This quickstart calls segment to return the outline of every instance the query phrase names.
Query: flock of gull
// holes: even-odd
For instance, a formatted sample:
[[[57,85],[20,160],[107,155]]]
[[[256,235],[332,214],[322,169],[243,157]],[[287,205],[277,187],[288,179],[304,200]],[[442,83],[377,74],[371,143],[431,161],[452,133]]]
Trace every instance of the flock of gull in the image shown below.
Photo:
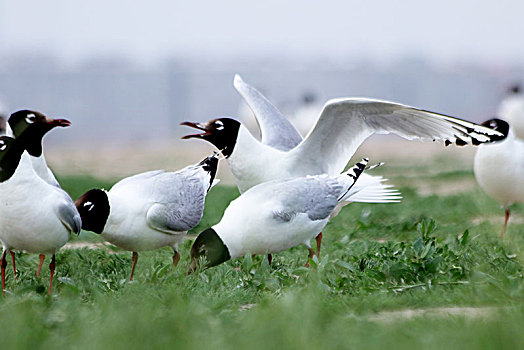
[[[1,261],[2,289],[5,293],[6,255],[10,253],[15,276],[16,272],[14,250],[39,254],[38,276],[46,255],[51,255],[49,294],[52,287],[55,265],[55,255],[73,233],[79,234],[82,229],[94,232],[109,242],[133,253],[130,281],[140,252],[167,246],[173,249],[173,265],[177,265],[180,259],[178,247],[188,231],[197,225],[202,217],[207,193],[218,181],[215,177],[219,161],[225,158],[234,176],[241,195],[230,203],[219,223],[199,233],[190,250],[191,261],[188,272],[211,267],[246,254],[267,254],[271,264],[271,254],[304,244],[308,250],[308,261],[320,253],[323,227],[346,205],[352,202],[385,203],[400,201],[402,195],[381,177],[367,174],[375,165],[369,166],[367,157],[344,170],[358,147],[371,135],[392,133],[409,140],[434,141],[461,146],[470,144],[479,147],[475,160],[475,176],[483,189],[501,203],[506,213],[503,234],[506,229],[510,206],[524,200],[524,101],[516,87],[503,105],[500,119],[492,119],[480,125],[457,118],[397,103],[368,98],[343,98],[328,100],[314,126],[304,138],[280,111],[256,89],[245,82],[237,75],[234,80],[234,86],[253,111],[261,131],[260,141],[237,120],[223,117],[203,123],[189,122],[181,123],[202,132],[182,137],[202,139],[214,145],[218,151],[198,163],[174,172],[155,170],[124,178],[108,190],[92,189],[74,201],[61,187],[46,163],[41,140],[52,128],[69,126],[70,122],[64,119],[52,119],[37,111],[23,110],[11,114],[5,123],[0,138],[0,240],[3,246]],[[310,240],[316,239],[316,249],[311,248]]]

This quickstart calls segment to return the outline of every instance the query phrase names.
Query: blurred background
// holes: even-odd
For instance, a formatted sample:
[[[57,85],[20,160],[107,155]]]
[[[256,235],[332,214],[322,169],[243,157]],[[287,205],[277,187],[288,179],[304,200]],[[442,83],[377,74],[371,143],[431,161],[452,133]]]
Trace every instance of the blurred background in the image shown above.
[[[372,97],[396,101],[478,122],[493,117],[508,87],[524,80],[524,45],[522,40],[524,3],[515,1],[484,2],[443,0],[430,4],[418,1],[356,1],[326,0],[321,2],[301,0],[256,2],[241,0],[204,1],[152,1],[136,3],[121,0],[74,2],[62,0],[38,1],[0,0],[0,114],[24,108],[39,110],[50,116],[69,118],[73,124],[71,128],[55,131],[45,138],[49,161],[55,171],[96,172],[101,175],[123,175],[153,167],[173,168],[183,163],[195,162],[212,149],[208,144],[196,140],[182,141],[179,137],[192,130],[178,125],[183,120],[206,121],[217,116],[232,116],[253,125],[252,115],[232,86],[233,77],[236,72],[260,90],[305,133],[327,99],[345,96]],[[384,140],[380,140],[365,145],[372,148],[370,157],[381,160]],[[444,147],[414,147],[402,147],[404,152],[440,152]],[[386,152],[395,153],[397,148],[387,148]]]

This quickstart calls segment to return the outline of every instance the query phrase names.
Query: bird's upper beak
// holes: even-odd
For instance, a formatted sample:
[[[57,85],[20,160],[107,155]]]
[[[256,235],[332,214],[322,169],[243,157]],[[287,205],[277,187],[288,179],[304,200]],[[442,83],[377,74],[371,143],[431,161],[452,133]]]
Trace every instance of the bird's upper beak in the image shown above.
[[[50,119],[48,118],[45,123],[53,127],[67,127],[71,126],[71,122],[69,120],[63,119]]]
[[[182,139],[197,138],[204,138],[207,136],[212,135],[212,133],[207,124],[198,123],[186,121],[179,124],[182,125],[187,126],[200,130],[204,131],[204,133],[196,134],[192,134],[183,136]]]

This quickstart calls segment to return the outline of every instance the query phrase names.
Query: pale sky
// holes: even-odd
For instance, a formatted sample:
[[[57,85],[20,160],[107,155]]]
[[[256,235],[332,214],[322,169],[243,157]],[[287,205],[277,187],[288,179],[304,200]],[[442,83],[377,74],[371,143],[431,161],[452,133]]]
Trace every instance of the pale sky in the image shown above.
[[[524,1],[440,0],[436,1],[404,0],[349,1],[335,0],[312,1],[302,0],[275,0],[163,1],[95,0],[83,1],[61,0],[0,0],[0,54],[38,52],[73,60],[112,55],[125,56],[141,61],[157,61],[172,55],[198,55],[211,57],[273,55],[298,57],[365,58],[386,61],[407,56],[421,56],[437,61],[467,60],[488,63],[524,63]]]

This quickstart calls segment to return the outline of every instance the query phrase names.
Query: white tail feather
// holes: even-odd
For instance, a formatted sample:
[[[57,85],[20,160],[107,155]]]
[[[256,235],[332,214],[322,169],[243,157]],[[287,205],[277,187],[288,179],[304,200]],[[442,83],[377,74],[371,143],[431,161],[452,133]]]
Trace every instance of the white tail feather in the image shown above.
[[[366,174],[362,174],[353,187],[343,199],[345,201],[351,202],[374,203],[390,203],[399,202],[402,198],[401,194],[398,190],[391,188],[394,186],[383,183],[388,180],[380,176],[373,176]]]

